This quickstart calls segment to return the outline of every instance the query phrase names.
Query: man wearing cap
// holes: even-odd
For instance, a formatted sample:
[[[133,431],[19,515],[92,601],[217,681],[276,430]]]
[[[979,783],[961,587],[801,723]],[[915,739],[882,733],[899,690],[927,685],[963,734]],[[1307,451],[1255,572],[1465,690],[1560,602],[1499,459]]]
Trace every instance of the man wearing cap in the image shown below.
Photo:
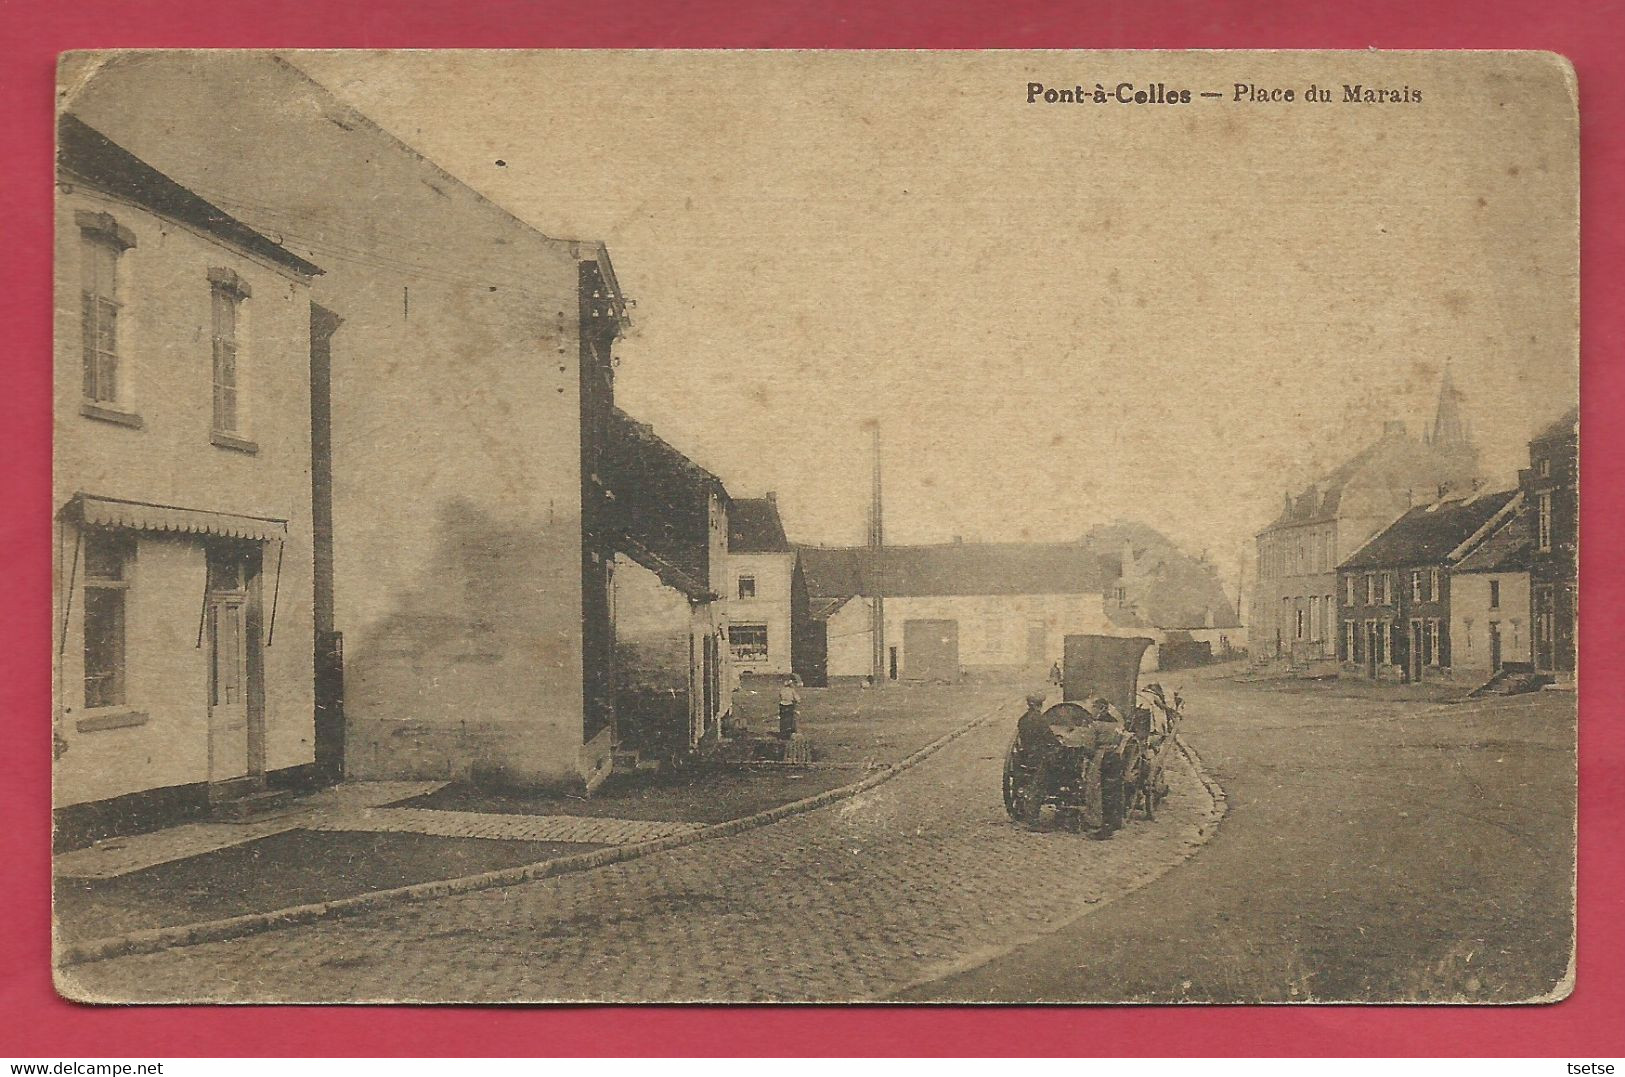
[[[1051,728],[1051,722],[1044,712],[1045,694],[1033,693],[1026,697],[1027,709],[1018,721],[1016,747],[1023,765],[1033,776],[1033,788],[1037,791],[1028,797],[1024,813],[1029,824],[1036,822],[1047,784],[1051,779],[1051,763],[1059,746],[1059,740]]]
[[[1099,769],[1100,808],[1103,827],[1098,836],[1105,836],[1122,825],[1124,810],[1123,802],[1122,757],[1115,750],[1121,745],[1126,733],[1121,714],[1110,702],[1099,696],[1094,696],[1084,703],[1090,718],[1085,739],[1091,758],[1091,766]]]

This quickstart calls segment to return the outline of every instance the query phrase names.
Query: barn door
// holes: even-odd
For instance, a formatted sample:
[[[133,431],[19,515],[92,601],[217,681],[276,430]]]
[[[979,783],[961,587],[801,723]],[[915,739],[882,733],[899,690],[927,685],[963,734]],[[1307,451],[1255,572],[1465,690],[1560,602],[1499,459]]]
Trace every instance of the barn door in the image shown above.
[[[910,680],[956,681],[959,673],[958,621],[945,619],[920,619],[904,621],[904,678]]]

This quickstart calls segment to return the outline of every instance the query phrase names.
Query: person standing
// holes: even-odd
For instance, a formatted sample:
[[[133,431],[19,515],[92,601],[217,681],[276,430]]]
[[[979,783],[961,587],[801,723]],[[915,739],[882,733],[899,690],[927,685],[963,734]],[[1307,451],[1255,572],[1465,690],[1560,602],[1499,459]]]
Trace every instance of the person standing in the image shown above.
[[[1091,767],[1095,770],[1094,780],[1098,782],[1101,826],[1092,835],[1097,838],[1106,838],[1123,825],[1125,810],[1121,747],[1128,735],[1120,712],[1104,698],[1096,695],[1084,703],[1090,717],[1088,726]]]
[[[797,732],[797,708],[800,699],[794,677],[787,677],[782,684],[778,697],[779,725],[779,737],[784,740],[791,740]]]

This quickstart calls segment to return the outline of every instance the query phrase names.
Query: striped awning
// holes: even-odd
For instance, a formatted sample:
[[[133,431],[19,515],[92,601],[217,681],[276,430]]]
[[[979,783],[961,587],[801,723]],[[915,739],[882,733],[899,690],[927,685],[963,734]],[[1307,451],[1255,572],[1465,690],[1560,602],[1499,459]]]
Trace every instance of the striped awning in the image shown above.
[[[94,496],[80,493],[68,504],[66,514],[89,527],[120,528],[139,531],[210,535],[264,542],[284,539],[287,533],[287,521],[283,519],[252,516]]]

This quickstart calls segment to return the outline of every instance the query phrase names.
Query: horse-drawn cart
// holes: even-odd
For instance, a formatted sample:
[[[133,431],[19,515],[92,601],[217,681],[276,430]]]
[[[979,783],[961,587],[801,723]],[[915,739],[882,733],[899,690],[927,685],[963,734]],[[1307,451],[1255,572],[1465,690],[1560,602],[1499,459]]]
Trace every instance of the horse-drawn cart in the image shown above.
[[[1045,807],[1052,807],[1063,824],[1104,838],[1117,829],[1137,809],[1150,819],[1167,791],[1165,768],[1174,744],[1182,701],[1177,694],[1169,701],[1159,684],[1138,688],[1139,666],[1151,639],[1069,634],[1066,638],[1062,682],[1063,700],[1042,713],[1042,723],[1027,722],[1027,734],[1018,729],[1005,758],[1003,781],[1004,804],[1013,820],[1037,827]]]

